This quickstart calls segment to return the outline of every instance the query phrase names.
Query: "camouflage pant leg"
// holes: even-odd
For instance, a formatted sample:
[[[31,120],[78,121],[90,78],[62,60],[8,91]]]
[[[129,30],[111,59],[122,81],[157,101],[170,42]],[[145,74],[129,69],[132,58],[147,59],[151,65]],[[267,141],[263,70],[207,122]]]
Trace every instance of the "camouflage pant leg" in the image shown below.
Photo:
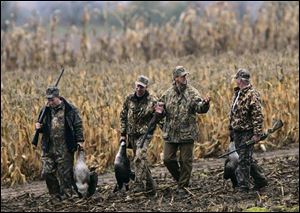
[[[135,176],[135,183],[141,183],[144,185],[143,181],[144,182],[146,182],[146,186],[150,186],[153,185],[153,180],[150,169],[149,168],[147,160],[147,149],[150,142],[151,138],[149,138],[145,140],[145,141],[142,148],[137,147],[136,154],[135,159],[134,157]],[[137,144],[139,145],[141,141],[141,136],[138,140]]]
[[[58,177],[61,184],[60,190],[62,194],[66,194],[68,196],[72,195],[73,193],[72,185],[73,187],[74,185],[73,171],[74,153],[71,153],[66,150],[65,151],[63,155],[57,158],[57,163]]]
[[[58,180],[56,176],[56,165],[53,154],[45,153],[43,151],[42,158],[42,172],[41,176],[45,179],[49,194],[59,194],[60,192],[60,188]]]
[[[128,137],[127,144],[127,148],[132,149],[133,151],[134,157],[136,156],[137,144],[137,142],[140,137],[141,136],[135,136],[129,135]]]
[[[193,158],[193,153],[194,143],[183,143],[179,145],[180,153],[179,164],[180,162],[180,175],[178,183],[179,188],[180,187],[188,187],[189,185],[190,177],[191,177]]]
[[[241,187],[249,189],[250,185],[250,171],[252,160],[253,149],[253,145],[242,149],[238,151],[239,157],[238,165],[236,170],[235,172],[239,188],[240,187]],[[250,140],[253,135],[254,134],[250,131],[246,131],[248,132],[236,133],[234,135],[234,140],[237,147],[249,140]]]

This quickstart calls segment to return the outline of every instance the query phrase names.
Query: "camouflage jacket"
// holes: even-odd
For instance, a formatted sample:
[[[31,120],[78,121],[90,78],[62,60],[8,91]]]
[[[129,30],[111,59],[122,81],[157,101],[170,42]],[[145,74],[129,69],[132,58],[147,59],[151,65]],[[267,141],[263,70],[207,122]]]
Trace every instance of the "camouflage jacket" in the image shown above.
[[[230,115],[230,121],[229,130],[243,131],[246,130],[253,130],[254,135],[258,135],[262,134],[263,118],[261,102],[260,94],[250,85],[241,90],[237,87],[234,89],[235,91],[232,101]],[[239,93],[239,96],[237,100],[236,99]],[[235,106],[233,106],[234,104],[235,102]]]
[[[199,93],[193,86],[187,85],[181,89],[181,92],[174,84],[173,87],[169,88],[161,97],[160,101],[164,102],[164,119],[162,125],[163,133],[163,137],[166,142],[174,143],[178,143],[191,142],[198,140],[198,130],[196,120],[196,113],[206,113],[209,109],[209,104],[203,104],[202,99],[199,94]]]
[[[153,116],[154,108],[153,108],[157,101],[157,100],[154,96],[150,95],[148,91],[147,90],[145,94],[142,98],[138,98],[135,94],[135,93],[128,95],[125,100],[122,110],[120,114],[121,136],[131,135],[136,136],[138,136],[146,133],[148,126],[148,125],[150,121]]]
[[[83,130],[82,120],[78,111],[75,106],[68,102],[63,98],[61,96],[61,99],[64,103],[65,113],[64,111],[65,121],[65,139],[67,146],[69,152],[72,152],[76,150],[78,141],[79,142],[83,142],[84,141]],[[45,113],[45,117],[42,124],[42,128],[38,131],[43,134],[42,139],[42,148],[44,152],[48,152],[49,150],[50,141],[51,127],[51,111],[49,107],[47,107]],[[39,117],[42,114],[40,113]]]

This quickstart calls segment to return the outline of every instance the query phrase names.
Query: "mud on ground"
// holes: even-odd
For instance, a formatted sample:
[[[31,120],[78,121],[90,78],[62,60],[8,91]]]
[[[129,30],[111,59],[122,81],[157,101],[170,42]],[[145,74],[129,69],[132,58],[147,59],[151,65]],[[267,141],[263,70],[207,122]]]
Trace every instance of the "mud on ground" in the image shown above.
[[[258,162],[264,169],[270,185],[263,192],[251,191],[248,193],[243,193],[237,192],[232,189],[230,181],[223,181],[223,159],[205,159],[199,160],[194,163],[191,185],[188,189],[189,195],[183,198],[178,196],[175,192],[176,188],[176,184],[171,178],[167,170],[162,166],[158,166],[151,168],[152,174],[158,185],[158,192],[156,196],[152,197],[144,193],[120,192],[116,193],[112,193],[115,184],[114,173],[109,173],[99,176],[97,192],[90,199],[80,199],[76,197],[71,198],[58,202],[51,199],[47,193],[45,183],[41,181],[37,181],[26,185],[13,188],[9,188],[1,187],[1,211],[111,211],[130,211],[134,212],[147,211],[191,212],[202,211],[242,211],[246,209],[256,211],[253,207],[263,208],[269,211],[299,211],[299,147],[286,150],[282,150],[258,154],[256,156]]]

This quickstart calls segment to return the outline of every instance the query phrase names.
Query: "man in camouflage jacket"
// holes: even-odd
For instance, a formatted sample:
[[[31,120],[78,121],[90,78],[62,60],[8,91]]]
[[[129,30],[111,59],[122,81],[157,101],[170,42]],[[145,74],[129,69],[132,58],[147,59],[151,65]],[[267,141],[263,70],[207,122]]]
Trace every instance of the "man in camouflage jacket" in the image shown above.
[[[206,113],[209,109],[209,97],[202,99],[196,89],[187,83],[186,75],[188,74],[183,66],[177,66],[173,71],[173,84],[162,96],[160,100],[164,105],[162,116],[164,117],[163,124],[163,137],[165,141],[164,150],[164,163],[171,174],[178,184],[177,193],[182,194],[182,195],[187,193],[183,188],[188,186],[192,170],[193,155],[194,141],[198,141],[198,130],[196,120],[196,113]],[[178,165],[176,154],[177,150],[180,150],[179,163]]]
[[[51,86],[46,91],[46,96],[48,100],[45,113],[45,117],[42,124],[36,122],[35,127],[39,133],[43,133],[42,140],[42,152],[43,150],[42,159],[43,164],[42,171],[42,177],[46,180],[46,184],[50,195],[54,198],[59,198],[71,196],[73,193],[72,186],[76,188],[73,177],[73,173],[74,153],[78,145],[82,146],[83,141],[84,142],[82,121],[79,113],[75,106],[70,103],[63,98],[59,96],[59,88]]]
[[[141,147],[141,142],[143,137],[147,130],[148,125],[154,114],[154,107],[157,101],[157,100],[154,96],[150,95],[147,89],[148,87],[149,80],[146,76],[140,75],[135,83],[135,92],[127,96],[123,105],[122,110],[120,114],[121,132],[121,141],[127,139],[128,148],[132,148],[134,153],[134,158],[133,162],[135,170],[135,185],[134,192],[146,190],[152,194],[156,194],[156,184],[152,177],[147,161],[147,149],[150,142],[152,138],[154,130],[150,133]]]
[[[231,140],[235,142],[235,146],[238,147],[247,141],[253,139],[254,141],[258,141],[262,133],[263,122],[263,118],[260,94],[256,91],[250,83],[250,73],[245,69],[239,69],[235,77],[237,84],[232,101],[231,109],[230,114],[230,123],[229,128]],[[254,144],[245,148],[238,151],[239,157],[238,165],[235,171],[236,178],[238,187],[240,191],[248,191],[250,186],[249,181],[250,175],[253,177],[255,186],[254,186],[257,190],[267,185],[267,181],[263,173],[263,171],[252,158]]]

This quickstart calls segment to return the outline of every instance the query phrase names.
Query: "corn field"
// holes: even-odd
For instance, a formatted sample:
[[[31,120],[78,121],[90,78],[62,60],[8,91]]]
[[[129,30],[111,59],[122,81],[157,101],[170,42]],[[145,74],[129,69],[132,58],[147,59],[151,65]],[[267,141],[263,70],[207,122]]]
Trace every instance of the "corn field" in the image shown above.
[[[96,13],[85,8],[82,18],[83,27],[80,29],[74,25],[63,28],[67,33],[59,33],[59,16],[54,13],[48,26],[41,26],[38,18],[33,19],[23,26],[16,26],[13,21],[7,23],[8,31],[1,32],[1,69],[7,70],[51,67],[52,64],[62,64],[75,67],[83,61],[93,63],[109,62],[114,63],[140,60],[148,62],[152,59],[181,57],[188,55],[218,54],[226,52],[231,52],[242,54],[247,52],[256,53],[262,50],[278,51],[284,49],[299,50],[299,2],[266,2],[258,12],[256,21],[251,20],[249,12],[245,13],[241,21],[227,2],[218,2],[206,8],[200,18],[195,9],[189,8],[181,14],[178,22],[172,20],[161,26],[146,26],[144,19],[129,20],[122,32],[118,32],[113,28],[106,33],[98,34],[96,26],[89,26],[90,17]]]
[[[236,84],[232,78],[238,68],[243,67],[250,70],[252,83],[262,95],[265,129],[270,128],[274,119],[283,119],[284,127],[263,142],[268,150],[299,142],[299,52],[299,3],[288,4],[281,8],[275,3],[267,3],[259,14],[256,22],[252,25],[246,18],[240,24],[230,11],[226,9],[226,5],[213,5],[206,10],[205,17],[199,21],[195,12],[190,8],[182,15],[178,23],[171,22],[159,27],[152,26],[144,27],[143,22],[138,20],[133,27],[125,30],[122,35],[104,35],[88,34],[87,29],[90,13],[86,10],[83,19],[84,26],[81,30],[73,26],[62,38],[55,34],[58,17],[53,16],[50,26],[50,35],[46,34],[46,29],[37,24],[31,23],[34,28],[28,26],[16,27],[11,23],[11,31],[1,32],[1,116],[1,184],[18,184],[39,178],[41,166],[41,146],[35,149],[31,143],[39,111],[45,103],[45,91],[48,86],[54,84],[59,74],[59,64],[65,65],[65,72],[59,85],[61,95],[76,105],[83,119],[85,141],[86,159],[88,167],[96,167],[96,171],[100,173],[111,167],[119,144],[119,116],[123,102],[128,94],[134,90],[134,83],[138,75],[143,74],[150,78],[149,92],[159,97],[172,84],[172,69],[179,64],[185,66],[189,71],[188,82],[197,88],[202,96],[210,95],[211,99],[211,108],[207,114],[198,116],[198,122],[200,137],[195,146],[194,154],[195,159],[218,155],[225,151],[229,142],[228,129],[228,115],[233,88]],[[163,141],[161,131],[157,129],[148,151],[148,159],[151,164],[160,163],[162,158]]]

